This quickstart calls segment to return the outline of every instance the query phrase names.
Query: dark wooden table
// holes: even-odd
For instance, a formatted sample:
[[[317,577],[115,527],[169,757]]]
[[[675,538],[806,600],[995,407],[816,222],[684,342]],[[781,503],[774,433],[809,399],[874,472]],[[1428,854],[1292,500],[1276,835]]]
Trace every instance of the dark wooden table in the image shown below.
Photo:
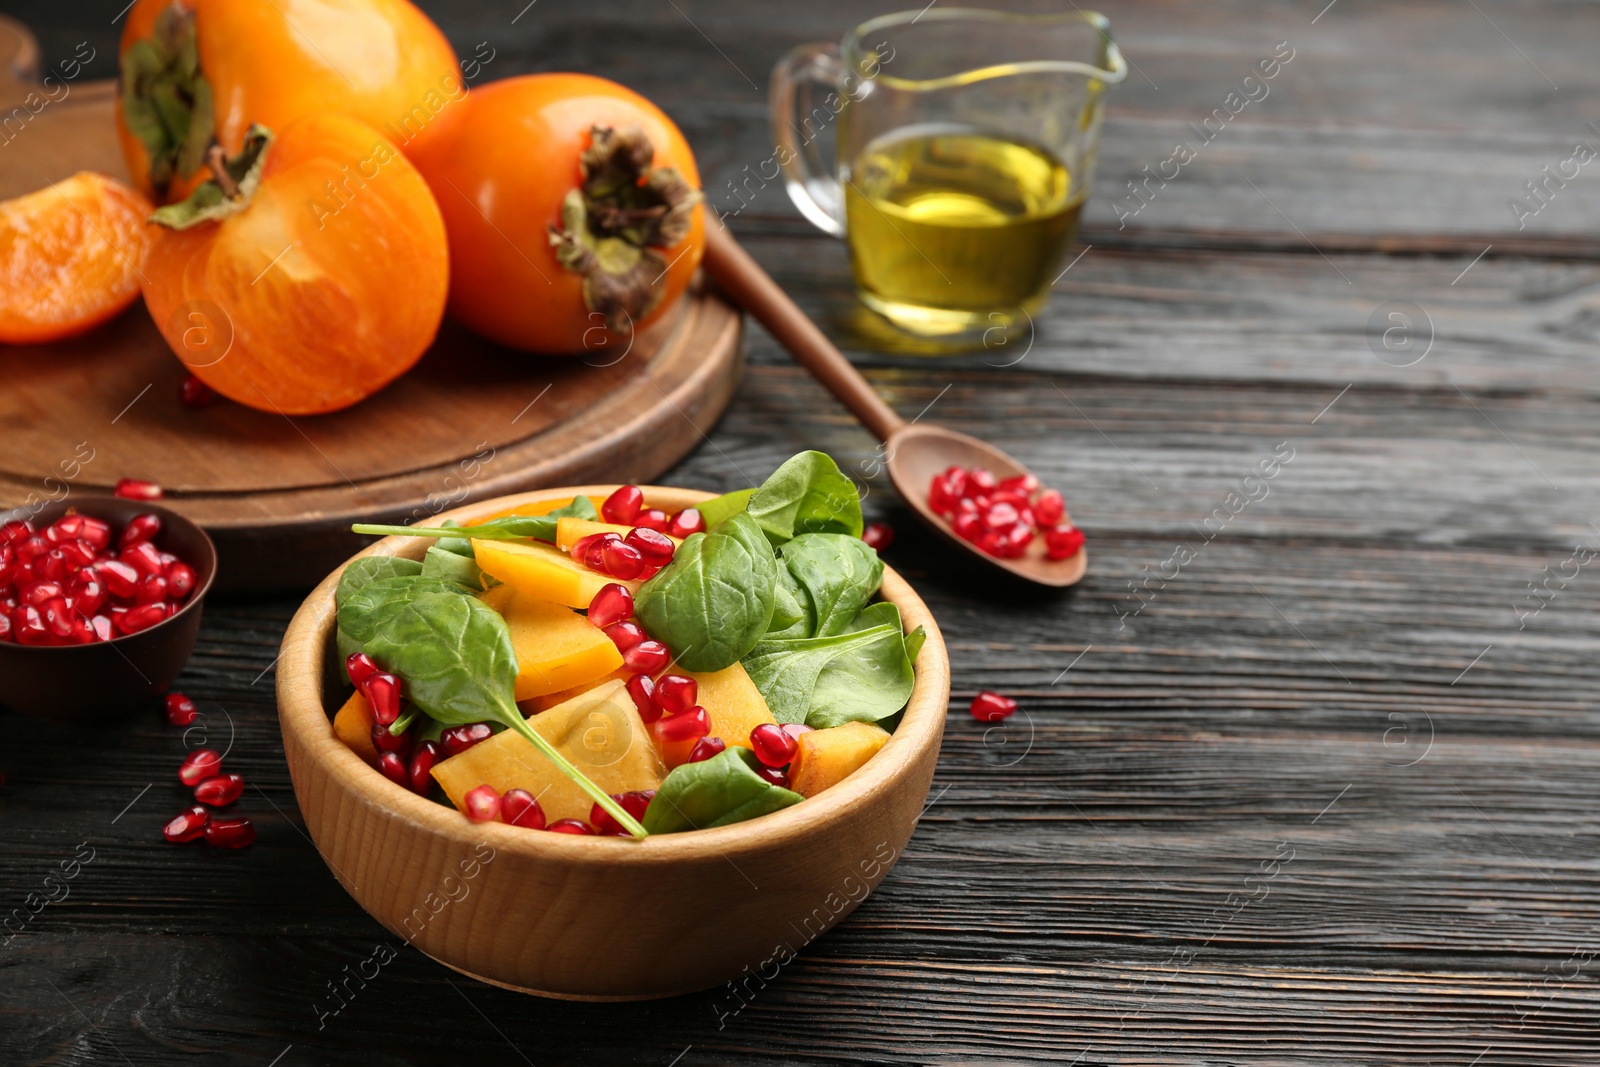
[[[973,356],[938,361],[873,352],[841,246],[809,229],[770,182],[731,221],[753,252],[854,355],[893,405],[996,440],[1065,491],[1092,540],[1094,569],[1074,597],[1028,599],[964,572],[878,485],[867,508],[900,529],[889,559],[912,579],[944,624],[956,670],[953,708],[931,805],[903,860],[865,905],[741,1006],[727,992],[609,1007],[544,1001],[469,983],[406,948],[335,1015],[329,986],[393,939],[341,891],[302,832],[273,715],[273,660],[295,597],[215,602],[183,686],[233,744],[261,841],[241,855],[164,847],[157,828],[181,803],[171,771],[181,745],[155,714],[95,734],[0,718],[0,904],[9,912],[77,853],[94,855],[16,938],[0,941],[0,1063],[384,1064],[1267,1063],[1593,1064],[1600,1061],[1600,726],[1597,645],[1600,406],[1600,162],[1527,195],[1581,143],[1600,149],[1600,18],[1578,2],[1227,1],[1183,6],[1144,0],[1107,9],[1135,69],[1111,102],[1084,248],[1032,337]],[[729,185],[773,154],[765,116],[765,72],[793,44],[832,37],[880,3],[681,0],[598,3],[430,3],[464,56],[485,40],[495,54],[482,77],[549,69],[584,69],[625,81],[663,103],[700,152],[711,202],[738,209]],[[756,329],[736,407],[667,482],[729,488],[806,446],[861,461],[874,442]],[[1160,163],[1283,40],[1294,59],[1121,229],[1127,182]],[[39,31],[46,63],[87,38],[99,52],[90,74],[110,76],[116,4],[9,4]],[[985,686],[1015,694],[1025,709],[1003,728],[984,729],[963,708]],[[1273,453],[1293,456],[1268,483],[1241,480]]]

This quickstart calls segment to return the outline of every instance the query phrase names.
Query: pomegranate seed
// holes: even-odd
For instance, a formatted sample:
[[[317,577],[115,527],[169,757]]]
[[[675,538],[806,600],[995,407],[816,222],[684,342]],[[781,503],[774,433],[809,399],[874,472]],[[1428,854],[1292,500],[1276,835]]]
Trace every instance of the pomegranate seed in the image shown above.
[[[654,675],[667,667],[671,660],[670,653],[664,644],[655,640],[645,640],[623,653],[624,665],[629,670],[637,673]]]
[[[643,493],[637,486],[623,485],[613,492],[603,503],[600,509],[601,514],[606,522],[621,525],[633,525],[643,506]]]
[[[688,740],[708,736],[710,729],[709,717],[703,707],[695,706],[686,712],[662,718],[651,726],[657,740],[663,744]]]
[[[77,539],[82,528],[84,516],[74,513],[63,516],[47,526],[43,533],[45,539],[53,544],[61,544]]]
[[[482,784],[468,791],[464,796],[465,813],[472,822],[488,822],[496,820],[500,815],[502,807],[502,798],[492,785]]]
[[[1085,544],[1085,536],[1079,528],[1068,524],[1047,529],[1044,533],[1047,559],[1055,560],[1066,559],[1076,555]]]
[[[99,641],[109,641],[113,639],[113,626],[111,618],[105,615],[96,615],[89,621]]]
[[[101,579],[112,596],[121,599],[130,599],[136,594],[141,576],[140,572],[128,563],[117,560],[102,560],[95,565],[95,572]]]
[[[792,724],[784,724],[780,727],[784,733],[795,740],[798,744],[799,737],[805,733],[811,732],[815,729],[802,723],[794,723]]]
[[[458,755],[489,738],[493,732],[487,722],[480,722],[452,727],[441,732],[440,741],[447,757]]]
[[[71,632],[68,636],[68,640],[72,643],[79,644],[95,643],[98,639],[98,635],[88,619],[82,616],[74,614],[71,621]]]
[[[645,563],[660,566],[672,559],[676,547],[673,542],[666,534],[644,527],[636,527],[624,538],[624,544],[638,553]]]
[[[756,774],[776,787],[788,788],[790,784],[790,778],[784,771],[780,769],[763,766],[756,769]]]
[[[653,698],[655,684],[649,676],[644,674],[635,674],[626,682],[626,688],[638,711],[642,721],[648,724],[656,721],[661,717],[662,711]]]
[[[751,732],[749,738],[752,749],[761,763],[768,767],[779,768],[786,766],[792,761],[797,748],[797,741],[774,723],[764,723],[756,726]]]
[[[169,725],[177,727],[183,727],[191,725],[198,716],[198,712],[192,700],[182,693],[174,692],[165,695],[165,706],[166,718]]]
[[[16,560],[24,566],[31,566],[35,561],[49,552],[51,547],[49,543],[41,536],[37,534],[32,534],[15,543]]]
[[[84,570],[74,577],[68,588],[68,602],[73,611],[86,617],[93,615],[104,605],[107,599],[107,591],[103,583],[96,579],[93,571]]]
[[[20,644],[37,646],[57,643],[51,631],[46,627],[39,608],[27,605],[21,605],[13,611],[11,618],[14,639]]]
[[[13,626],[11,614],[9,610],[0,610],[0,641],[13,641]]]
[[[642,571],[645,565],[642,554],[636,549],[622,541],[608,542],[600,550],[606,573],[623,580],[630,580],[637,577]]]
[[[649,508],[641,511],[634,520],[635,527],[650,531],[664,533],[667,529],[670,521],[665,511],[655,508]]]
[[[972,467],[967,473],[969,491],[968,495],[978,492],[988,492],[998,488],[998,482],[992,472],[982,467]]]
[[[60,582],[44,580],[29,583],[18,588],[20,603],[29,606],[40,607],[51,600],[59,598],[64,595],[64,589]]]
[[[214,403],[218,395],[214,390],[192,373],[183,378],[179,391],[179,399],[183,405],[192,409],[202,409]]]
[[[160,533],[163,527],[162,519],[157,514],[145,513],[132,517],[124,528],[118,542],[120,548],[125,549],[142,541],[153,541]]]
[[[409,785],[413,792],[426,796],[431,791],[432,781],[431,771],[442,756],[443,751],[438,744],[432,741],[417,742],[414,747],[408,768]]]
[[[226,774],[207,778],[198,783],[194,789],[195,800],[215,808],[230,805],[239,799],[244,789],[244,778],[238,774]]]
[[[166,600],[168,593],[167,582],[162,574],[151,574],[142,579],[135,596],[135,604],[146,604]]]
[[[233,818],[219,819],[213,818],[205,825],[204,836],[207,846],[226,848],[240,848],[247,847],[255,841],[256,835],[253,825],[248,818]]]
[[[386,726],[392,724],[400,715],[400,682],[393,674],[379,671],[368,676],[360,689],[371,706],[374,718],[377,722]]]
[[[165,575],[168,591],[174,601],[181,602],[191,594],[197,583],[197,574],[191,566],[180,561],[172,564],[168,567]]]
[[[153,501],[163,499],[163,493],[160,486],[151,482],[125,478],[117,482],[113,491],[114,495],[120,498],[138,500]]]
[[[48,580],[62,581],[70,577],[81,567],[75,556],[69,556],[61,547],[50,549],[34,566],[35,571]]]
[[[367,655],[361,652],[356,652],[349,655],[345,662],[345,667],[353,685],[358,688],[373,674],[377,672],[377,666]]]
[[[193,787],[203,780],[221,774],[221,756],[212,749],[202,748],[193,751],[187,755],[179,767],[179,778],[183,785]]]
[[[378,762],[378,768],[385,777],[395,784],[407,790],[411,789],[409,771],[405,760],[399,753],[391,751],[384,751],[379,753]]]
[[[698,508],[686,508],[673,515],[665,532],[672,537],[680,539],[685,539],[694,533],[705,531],[705,521]]]
[[[655,684],[654,699],[664,714],[679,714],[689,711],[695,706],[698,696],[698,684],[696,679],[682,675],[667,674],[660,677]]]
[[[403,761],[409,756],[412,743],[411,733],[393,734],[387,726],[374,723],[369,734],[374,746],[379,752],[395,754]],[[402,777],[397,782],[408,787],[409,778],[405,777],[407,772],[404,762],[402,762]]]
[[[689,754],[687,761],[691,763],[704,761],[722,753],[726,748],[726,743],[719,737],[707,737],[699,740]]]
[[[568,551],[569,557],[583,564],[587,559],[589,549],[604,539],[608,532],[603,532],[585,536],[574,543]]]
[[[625,652],[647,638],[642,628],[637,623],[630,621],[623,621],[608,626],[603,630],[620,651]]]
[[[74,569],[79,569],[92,563],[98,558],[98,553],[94,545],[84,539],[76,539],[59,546],[59,550],[70,564],[74,564]]]
[[[1018,510],[1013,504],[1002,501],[991,504],[983,516],[984,525],[992,530],[1000,530],[1007,529],[1016,524],[1018,520]]]
[[[31,523],[24,520],[10,520],[0,526],[0,543],[13,544],[22,541],[35,533]]]
[[[131,608],[117,618],[117,627],[125,634],[132,634],[149,628],[165,620],[169,613],[169,605],[164,602],[159,601]]]
[[[976,513],[965,513],[957,516],[952,525],[956,534],[964,540],[975,541],[977,537],[983,530],[982,521]]]
[[[627,620],[633,615],[634,607],[633,596],[626,586],[616,583],[609,583],[601,588],[593,598],[588,608],[587,617],[592,624],[603,629],[616,623]]]
[[[534,830],[543,830],[546,824],[546,817],[537,799],[528,791],[517,787],[506,792],[501,801],[501,819],[507,824]]]
[[[635,791],[619,794],[611,794],[612,799],[636,820],[642,820],[647,809],[656,794],[655,790]],[[629,831],[625,830],[600,804],[594,803],[590,813],[590,823],[599,836],[629,836]]]
[[[1030,473],[1026,473],[1004,479],[998,484],[1000,489],[1030,497],[1040,489],[1040,483],[1038,478]]]
[[[78,535],[79,539],[86,542],[97,551],[102,551],[108,548],[112,540],[112,527],[107,521],[90,516],[83,516],[84,520]]]
[[[11,584],[20,568],[16,561],[14,547],[8,542],[0,541],[0,588]]]
[[[990,690],[982,690],[972,700],[969,710],[974,719],[985,722],[999,721],[1012,715],[1018,709],[1017,701]]]
[[[1019,510],[1028,505],[1029,501],[1027,497],[1021,494],[1008,491],[1001,489],[989,495],[991,505],[995,503],[1008,503]]]
[[[596,536],[595,540],[589,543],[582,558],[582,562],[590,569],[602,573],[607,573],[604,557],[604,551],[607,545],[621,542],[621,538],[614,532],[605,532]]]
[[[159,551],[149,541],[140,541],[119,552],[118,560],[131,566],[142,576],[158,575],[164,573],[166,567],[161,560]]]
[[[550,824],[546,829],[551,832],[575,835],[593,836],[596,832],[587,824],[577,819],[563,819]]]
[[[862,540],[876,551],[881,552],[889,547],[894,542],[895,532],[889,524],[881,522],[875,522],[868,525],[863,531]]]
[[[1054,526],[1060,522],[1065,512],[1064,501],[1061,494],[1054,490],[1047,490],[1040,494],[1033,504],[1033,508],[1037,524],[1045,527]]]
[[[206,808],[196,805],[175,817],[164,826],[162,832],[165,839],[172,843],[184,843],[196,840],[203,836],[206,827],[210,819],[210,814]]]

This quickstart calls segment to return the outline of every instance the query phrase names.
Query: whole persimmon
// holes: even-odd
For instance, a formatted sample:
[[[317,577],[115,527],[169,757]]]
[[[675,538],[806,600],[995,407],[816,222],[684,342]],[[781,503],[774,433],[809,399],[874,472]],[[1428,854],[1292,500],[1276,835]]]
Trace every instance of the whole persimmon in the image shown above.
[[[220,147],[211,151],[214,177],[200,185],[189,199],[154,212],[160,231],[145,266],[144,298],[156,326],[188,369],[214,390],[247,406],[288,415],[322,413],[346,407],[379,390],[414,364],[435,337],[448,293],[449,263],[443,220],[425,181],[399,150],[372,127],[346,116],[329,114],[294,121],[275,136],[259,126],[247,136],[241,156],[224,162]]]
[[[84,171],[38,191],[0,203],[0,342],[17,343],[52,341],[81,333],[121,312],[139,296],[139,277],[155,233],[147,219],[153,206],[136,191],[104,175]]]
[[[230,157],[241,151],[247,131],[256,123],[277,130],[306,115],[336,111],[363,120],[408,152],[436,126],[435,117],[467,96],[452,46],[432,22],[408,0],[137,0],[128,12],[119,52],[120,75],[117,126],[122,150],[135,185],[159,203],[183,199],[208,176],[204,157],[212,144],[219,144]]]
[[[657,106],[621,85],[586,74],[554,73],[509,78],[476,88],[438,124],[438,132],[419,147],[413,158],[431,186],[444,214],[452,261],[449,314],[473,330],[508,347],[549,354],[580,354],[627,343],[633,332],[661,316],[683,294],[700,262],[704,243],[704,221],[696,162],[680,130]]]

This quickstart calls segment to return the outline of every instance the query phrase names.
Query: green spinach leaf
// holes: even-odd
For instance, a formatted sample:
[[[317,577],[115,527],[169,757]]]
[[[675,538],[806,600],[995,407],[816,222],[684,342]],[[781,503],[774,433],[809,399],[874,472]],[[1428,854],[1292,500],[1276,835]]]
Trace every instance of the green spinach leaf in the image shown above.
[[[771,784],[755,773],[759,764],[751,751],[735,745],[709,760],[680,765],[667,776],[645,814],[644,827],[650,833],[668,833],[730,825],[769,813],[799,802],[802,798],[799,794]]]
[[[737,513],[708,532],[691,535],[679,548],[670,564],[641,587],[635,599],[635,618],[652,636],[666,644],[680,666],[690,671],[715,672],[738,662],[765,634],[773,616],[778,565],[770,544],[748,514]]]
[[[420,596],[436,593],[469,594],[471,590],[459,583],[438,577],[421,575],[420,571],[416,574],[383,578],[356,589],[339,603],[337,609],[338,626],[348,640],[363,648],[393,614],[410,601]]]
[[[782,565],[780,560],[774,592],[775,596],[774,611],[765,640],[788,637],[805,637],[810,635],[814,624],[814,615],[809,595],[787,567]]]
[[[884,567],[875,550],[859,538],[842,534],[813,533],[799,535],[784,544],[780,550],[784,567],[806,591],[811,609],[808,629],[801,637],[829,636],[843,632],[878,590]]]
[[[705,501],[694,506],[699,510],[707,528],[714,527],[733,515],[746,510],[750,498],[755,491],[754,487],[728,493]]]
[[[908,701],[915,679],[896,607],[880,602],[861,611],[844,634],[762,641],[743,660],[743,665],[779,723],[804,723],[818,729],[854,720],[874,722],[897,712]]]
[[[853,482],[841,472],[833,459],[822,452],[808,451],[797,454],[782,465],[749,497],[748,512],[776,546],[800,534],[828,532],[859,537],[864,530],[858,490]]]
[[[425,553],[421,572],[424,576],[435,577],[457,582],[474,590],[484,589],[484,575],[473,556],[457,552],[453,546],[464,545],[470,550],[470,542],[451,539],[429,547]]]
[[[343,571],[336,589],[335,598],[336,605],[342,604],[355,592],[382,579],[397,577],[413,576],[422,573],[422,564],[418,561],[399,557],[378,555],[361,557],[354,560]]]

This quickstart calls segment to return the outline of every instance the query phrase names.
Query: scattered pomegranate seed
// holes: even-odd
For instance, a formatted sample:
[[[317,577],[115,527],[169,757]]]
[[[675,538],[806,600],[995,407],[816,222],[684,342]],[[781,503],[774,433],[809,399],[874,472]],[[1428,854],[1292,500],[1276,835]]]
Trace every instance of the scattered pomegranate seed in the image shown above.
[[[386,672],[378,671],[367,676],[359,688],[370,704],[375,721],[386,726],[392,724],[400,715],[400,683],[398,677]]]
[[[659,742],[664,743],[678,742],[708,736],[710,729],[709,716],[703,707],[695,706],[688,711],[659,719],[651,728]]]
[[[113,494],[120,498],[137,500],[154,501],[162,499],[163,495],[161,487],[155,483],[133,479],[124,478],[118,481],[114,487]]]
[[[636,820],[642,820],[651,801],[657,793],[654,789],[647,791],[635,791],[619,794],[611,794],[611,798]],[[591,809],[589,822],[598,836],[629,836],[629,832],[620,825],[599,803],[595,803]]]
[[[601,548],[601,556],[605,572],[624,581],[638,577],[645,567],[645,562],[641,552],[624,541],[618,540],[603,544]]]
[[[501,820],[508,824],[534,830],[543,830],[546,824],[546,817],[537,799],[529,791],[517,788],[508,791],[502,798],[501,811]]]
[[[655,532],[666,532],[670,522],[668,515],[662,509],[650,508],[641,511],[633,521],[636,527]]]
[[[411,783],[409,770],[405,760],[398,752],[384,751],[379,753],[378,762],[378,768],[383,775],[392,782],[402,788],[411,790]]]
[[[982,690],[972,700],[969,710],[974,719],[985,722],[999,721],[1012,715],[1018,708],[1018,701],[990,690]]]
[[[705,528],[705,521],[699,509],[693,507],[684,509],[673,515],[665,532],[672,537],[680,539],[685,539],[694,533],[703,532]]]
[[[242,794],[245,782],[242,776],[237,774],[227,774],[205,778],[194,787],[194,798],[201,803],[214,807],[227,806],[237,801]]]
[[[761,763],[768,767],[779,768],[786,766],[791,762],[797,749],[797,741],[775,724],[765,723],[756,726],[751,732],[749,738],[752,749]]]
[[[633,525],[643,506],[643,493],[636,485],[623,485],[613,492],[602,504],[600,510],[602,518],[609,523],[621,525]]]
[[[206,808],[196,805],[177,816],[167,823],[162,830],[163,837],[170,843],[184,843],[196,840],[203,836],[211,815]]]
[[[345,662],[345,667],[353,685],[358,688],[373,674],[377,672],[377,665],[365,654],[359,651],[349,655]]]
[[[166,619],[169,613],[169,606],[164,602],[159,601],[132,608],[117,619],[116,626],[124,634],[132,634],[149,628]]]
[[[220,774],[222,765],[220,755],[212,749],[202,748],[190,752],[180,765],[179,774],[180,781],[186,786],[194,787],[203,780]]]
[[[447,757],[458,755],[489,738],[493,733],[487,721],[448,728],[441,733],[440,742]]]
[[[588,621],[602,629],[632,617],[634,610],[633,596],[626,586],[616,583],[609,583],[601,588],[592,599],[587,612]]]
[[[214,847],[229,848],[243,848],[253,843],[256,838],[255,828],[248,818],[230,818],[222,819],[212,818],[204,827],[204,837],[207,845]]]
[[[654,675],[667,667],[671,661],[671,656],[665,645],[658,641],[652,639],[643,641],[623,653],[624,665],[628,670],[638,673]]]
[[[1047,559],[1057,560],[1069,558],[1077,554],[1082,548],[1085,542],[1085,536],[1081,530],[1074,526],[1064,525],[1054,527],[1044,532]]]
[[[624,544],[636,551],[647,564],[659,566],[669,562],[675,553],[675,544],[666,534],[644,527],[636,527],[624,538]]]
[[[699,740],[689,754],[687,761],[691,763],[704,761],[722,753],[727,748],[725,743],[720,737],[706,737]]]
[[[862,540],[876,551],[881,552],[888,548],[894,541],[895,531],[889,524],[881,522],[875,522],[866,526],[862,534]]]
[[[502,798],[492,785],[482,784],[468,791],[464,796],[465,813],[472,822],[489,822],[498,819],[502,806]]]
[[[623,621],[605,627],[604,631],[620,651],[625,652],[646,639],[646,635],[642,628],[637,623],[630,621]]]
[[[432,781],[431,770],[443,756],[443,749],[434,741],[422,741],[415,744],[408,767],[409,784],[412,791],[425,796],[431,791]]]
[[[679,714],[691,710],[696,704],[698,697],[698,684],[696,679],[684,675],[667,674],[661,676],[655,683],[654,699],[664,714]]]
[[[179,391],[179,399],[183,405],[192,409],[205,408],[216,401],[218,394],[195,375],[189,373],[181,383]]]
[[[179,727],[191,725],[199,715],[192,700],[182,693],[172,692],[165,696],[165,708],[168,725]]]
[[[593,836],[596,832],[587,824],[577,819],[562,819],[550,824],[547,828],[547,831],[567,834]]]
[[[409,731],[398,735],[391,733],[389,727],[382,724],[374,723],[369,734],[374,746],[380,753],[393,753],[401,760],[402,777],[398,783],[409,787],[408,771],[404,762],[410,754],[413,739]]]
[[[652,723],[659,720],[663,712],[654,699],[655,684],[649,676],[644,674],[635,674],[626,682],[626,688],[638,711],[643,722]]]
[[[773,785],[783,788],[788,788],[790,784],[790,778],[783,770],[765,766],[756,769],[756,774]]]

